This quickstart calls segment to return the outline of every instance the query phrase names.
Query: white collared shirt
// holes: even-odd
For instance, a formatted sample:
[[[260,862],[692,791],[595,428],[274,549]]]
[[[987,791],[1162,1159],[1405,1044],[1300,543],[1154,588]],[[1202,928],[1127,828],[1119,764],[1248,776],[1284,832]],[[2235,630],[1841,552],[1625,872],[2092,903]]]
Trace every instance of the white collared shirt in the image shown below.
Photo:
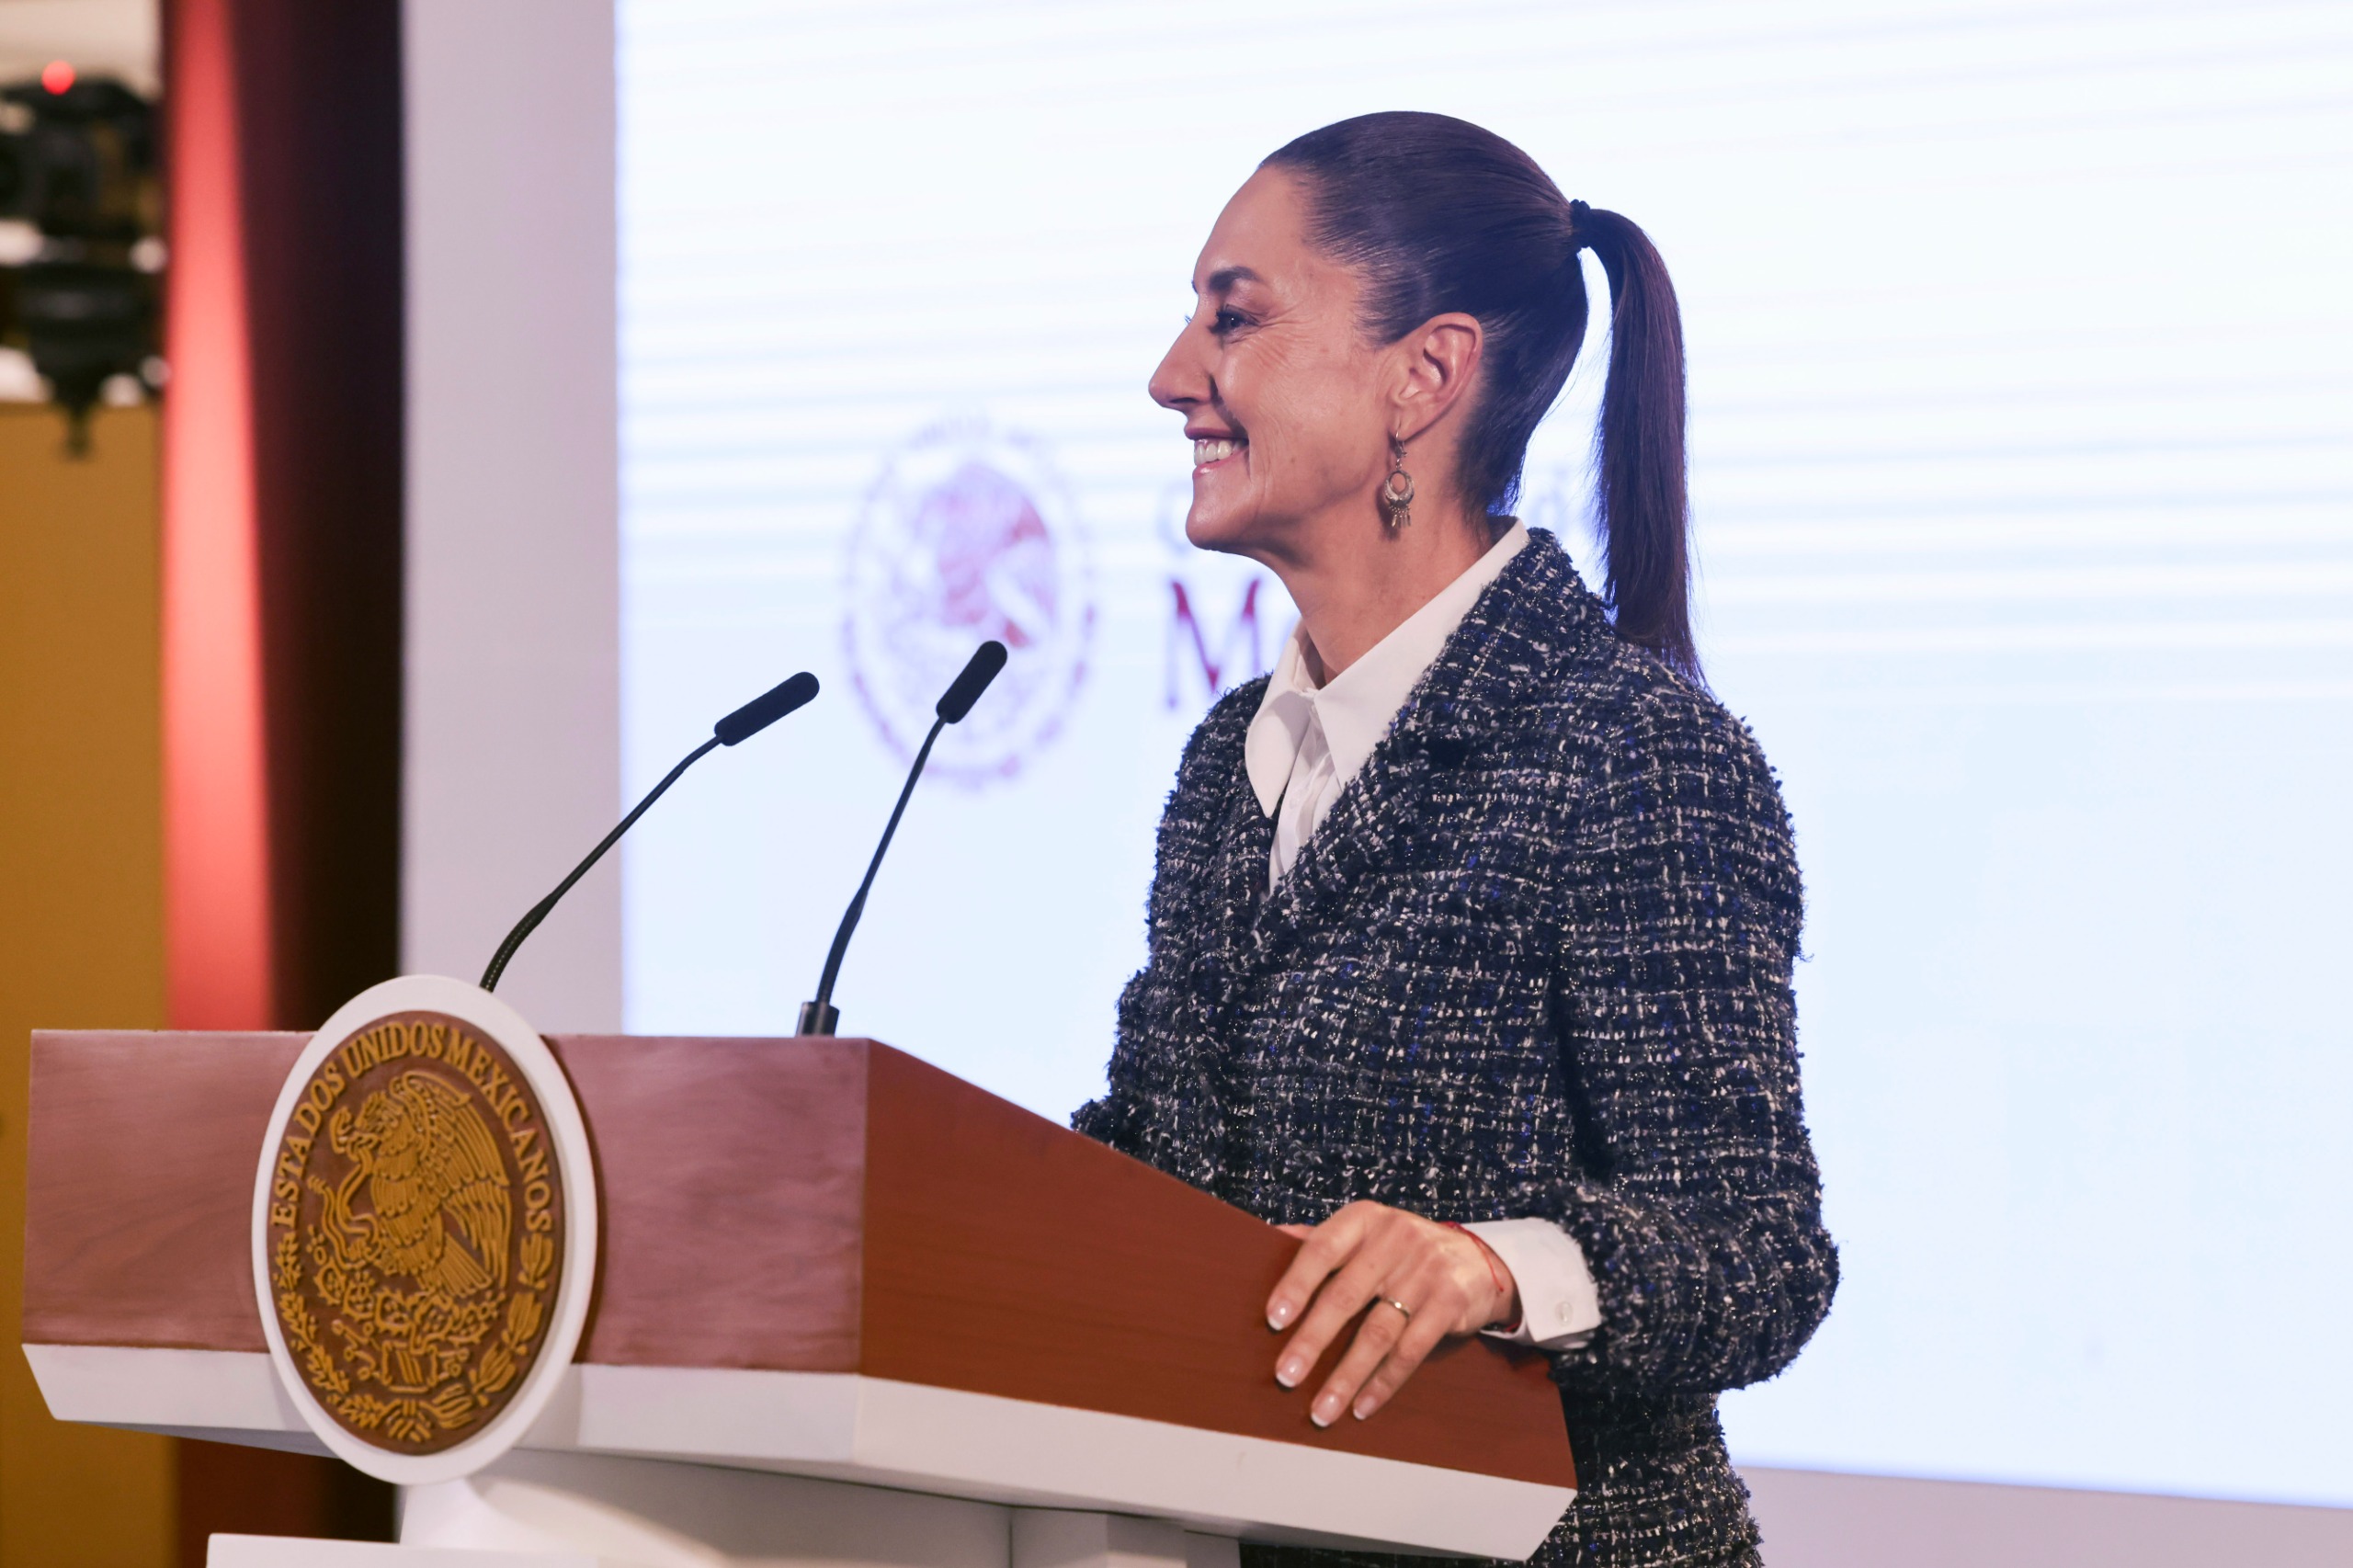
[[[1288,873],[1302,846],[1326,817],[1346,784],[1356,776],[1478,597],[1529,540],[1525,526],[1516,522],[1477,562],[1347,668],[1319,687],[1309,670],[1306,629],[1296,625],[1284,647],[1245,738],[1245,768],[1263,812],[1278,820],[1269,865],[1269,888]]]
[[[1263,812],[1277,821],[1269,854],[1268,888],[1278,885],[1389,728],[1481,595],[1529,540],[1526,528],[1516,522],[1479,560],[1353,664],[1319,687],[1313,680],[1304,626],[1293,628],[1245,737],[1245,768]],[[1513,1275],[1523,1307],[1518,1327],[1496,1336],[1554,1350],[1581,1346],[1601,1322],[1597,1291],[1589,1267],[1574,1239],[1552,1221],[1537,1218],[1481,1222],[1465,1226],[1495,1251]]]

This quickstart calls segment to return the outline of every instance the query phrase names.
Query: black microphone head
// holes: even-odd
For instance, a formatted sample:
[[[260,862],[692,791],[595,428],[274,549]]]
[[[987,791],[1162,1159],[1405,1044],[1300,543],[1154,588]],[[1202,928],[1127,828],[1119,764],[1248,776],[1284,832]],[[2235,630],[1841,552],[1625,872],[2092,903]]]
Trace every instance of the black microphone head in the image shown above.
[[[1001,642],[991,640],[982,643],[935,707],[938,718],[950,724],[961,722],[1007,662],[1007,650]]]
[[[813,675],[803,670],[722,718],[713,727],[713,734],[725,744],[733,747],[812,700],[819,692],[819,682]]]

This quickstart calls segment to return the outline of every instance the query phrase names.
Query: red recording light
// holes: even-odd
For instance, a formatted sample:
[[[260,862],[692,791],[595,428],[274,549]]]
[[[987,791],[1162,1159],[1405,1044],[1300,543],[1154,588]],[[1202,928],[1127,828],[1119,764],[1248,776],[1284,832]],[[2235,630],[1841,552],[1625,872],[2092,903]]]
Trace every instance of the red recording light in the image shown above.
[[[69,62],[60,60],[51,62],[40,72],[40,79],[44,88],[52,95],[62,95],[71,88],[76,78],[75,71]]]

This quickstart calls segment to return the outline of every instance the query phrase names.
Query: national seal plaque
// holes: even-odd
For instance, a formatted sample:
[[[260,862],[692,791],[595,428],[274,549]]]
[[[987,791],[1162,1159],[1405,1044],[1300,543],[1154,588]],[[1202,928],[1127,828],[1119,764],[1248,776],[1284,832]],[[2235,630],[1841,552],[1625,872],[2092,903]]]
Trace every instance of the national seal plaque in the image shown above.
[[[509,1446],[534,1412],[517,1408],[571,1357],[588,1282],[571,1255],[583,1244],[576,1210],[594,1196],[579,1156],[586,1146],[568,1085],[538,1037],[498,1026],[512,1010],[460,983],[415,976],[368,994],[408,988],[320,1032],[283,1087],[256,1194],[256,1283],[281,1374],[299,1389],[307,1419],[331,1448],[388,1479],[409,1481],[472,1470]],[[422,980],[473,996],[415,994]]]

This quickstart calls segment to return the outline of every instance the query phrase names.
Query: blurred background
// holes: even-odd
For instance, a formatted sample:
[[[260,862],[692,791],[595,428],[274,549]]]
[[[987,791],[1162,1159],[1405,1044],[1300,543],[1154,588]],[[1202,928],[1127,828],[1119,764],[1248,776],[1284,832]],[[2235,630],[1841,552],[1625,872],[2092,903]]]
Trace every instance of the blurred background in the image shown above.
[[[1387,107],[1461,114],[1525,146],[1568,192],[1644,224],[1677,277],[1689,341],[1699,646],[1712,686],[1774,759],[1795,815],[1811,903],[1800,999],[1808,1102],[1846,1274],[1833,1318],[1791,1370],[1723,1406],[1776,1564],[2353,1562],[2352,1364],[2335,1335],[2353,1278],[2353,1030],[2342,1004],[2353,869],[2353,11],[2340,5],[2088,0],[1260,5],[1245,17],[1099,4],[804,6],[771,0],[0,0],[0,1248],[20,1238],[26,1031],[34,1027],[310,1028],[362,984],[401,970],[473,974],[502,932],[720,712],[802,666],[826,691],[790,728],[688,779],[534,939],[503,989],[541,1028],[789,1034],[937,687],[982,635],[1016,647],[1006,680],[939,751],[840,983],[845,1032],[878,1035],[1057,1119],[1099,1089],[1117,989],[1140,960],[1153,827],[1184,737],[1216,693],[1267,668],[1291,617],[1272,578],[1182,545],[1188,450],[1142,383],[1188,308],[1190,262],[1223,199],[1267,151],[1315,124]],[[0,1357],[0,1554],[6,1562],[195,1562],[213,1528],[382,1536],[389,1497],[327,1462],[51,1424],[13,1350]],[[1521,511],[1589,564],[1587,448],[1598,378],[1581,370],[1532,451]]]

